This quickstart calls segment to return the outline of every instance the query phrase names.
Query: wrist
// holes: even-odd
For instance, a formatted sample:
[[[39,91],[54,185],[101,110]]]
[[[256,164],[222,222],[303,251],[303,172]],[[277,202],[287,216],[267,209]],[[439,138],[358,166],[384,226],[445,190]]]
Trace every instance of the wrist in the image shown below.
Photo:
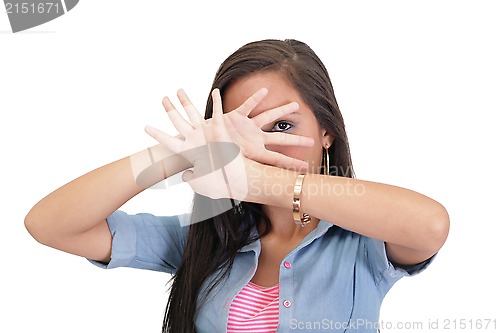
[[[148,148],[129,156],[129,160],[135,183],[141,188],[145,189],[177,173],[192,167],[192,165],[185,159],[181,155],[173,153],[164,146],[160,144]]]

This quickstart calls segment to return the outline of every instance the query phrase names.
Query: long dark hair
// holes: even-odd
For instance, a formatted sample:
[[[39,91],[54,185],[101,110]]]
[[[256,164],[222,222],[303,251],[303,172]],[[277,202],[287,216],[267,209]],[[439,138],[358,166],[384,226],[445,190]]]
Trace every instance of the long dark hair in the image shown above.
[[[163,332],[188,333],[195,332],[195,319],[200,303],[198,297],[206,280],[213,275],[204,294],[208,295],[229,273],[238,250],[268,233],[271,228],[271,223],[259,204],[243,202],[236,205],[231,201],[234,207],[221,214],[190,225],[181,263],[173,279],[163,323]],[[304,43],[296,40],[263,40],[244,45],[228,57],[220,66],[213,81],[212,90],[219,87],[223,99],[228,86],[236,80],[257,72],[267,71],[282,74],[300,94],[303,100],[313,111],[320,126],[335,137],[333,143],[329,149],[330,157],[330,174],[335,176],[354,177],[349,147],[343,119],[339,109],[328,73],[324,65],[311,48]],[[213,200],[195,193],[193,204],[192,221],[200,221],[202,215],[208,216],[207,207],[217,207],[225,199]],[[205,120],[212,117],[212,100],[209,94],[206,107]],[[260,235],[251,232],[259,222],[263,225]]]

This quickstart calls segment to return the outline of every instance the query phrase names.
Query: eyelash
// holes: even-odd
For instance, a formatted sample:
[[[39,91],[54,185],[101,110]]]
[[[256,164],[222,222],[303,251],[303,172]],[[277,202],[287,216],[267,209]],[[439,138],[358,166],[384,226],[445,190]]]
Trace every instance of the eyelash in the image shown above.
[[[271,131],[276,132],[282,132],[290,130],[293,126],[292,124],[286,121],[279,121],[275,123],[271,129]],[[283,123],[289,126],[288,128],[283,130],[279,129],[275,129],[277,125],[282,124],[284,124]]]

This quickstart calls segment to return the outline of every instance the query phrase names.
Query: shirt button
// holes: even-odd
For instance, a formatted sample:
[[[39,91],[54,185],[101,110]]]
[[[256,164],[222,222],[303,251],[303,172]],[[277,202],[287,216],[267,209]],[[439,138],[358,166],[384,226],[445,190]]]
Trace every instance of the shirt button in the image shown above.
[[[288,269],[289,268],[291,267],[291,263],[289,261],[285,261],[284,263],[284,267]]]
[[[287,300],[286,299],[283,303],[283,305],[287,308],[289,308],[291,305],[291,301]]]

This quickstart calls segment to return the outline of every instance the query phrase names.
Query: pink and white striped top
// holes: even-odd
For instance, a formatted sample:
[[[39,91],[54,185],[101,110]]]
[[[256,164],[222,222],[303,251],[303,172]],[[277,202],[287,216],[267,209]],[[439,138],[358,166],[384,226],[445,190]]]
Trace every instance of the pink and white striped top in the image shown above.
[[[267,333],[276,332],[278,324],[279,312],[279,284],[272,287],[263,287],[250,282],[236,295],[230,306],[227,328],[227,333],[241,333],[245,332],[260,333]]]

